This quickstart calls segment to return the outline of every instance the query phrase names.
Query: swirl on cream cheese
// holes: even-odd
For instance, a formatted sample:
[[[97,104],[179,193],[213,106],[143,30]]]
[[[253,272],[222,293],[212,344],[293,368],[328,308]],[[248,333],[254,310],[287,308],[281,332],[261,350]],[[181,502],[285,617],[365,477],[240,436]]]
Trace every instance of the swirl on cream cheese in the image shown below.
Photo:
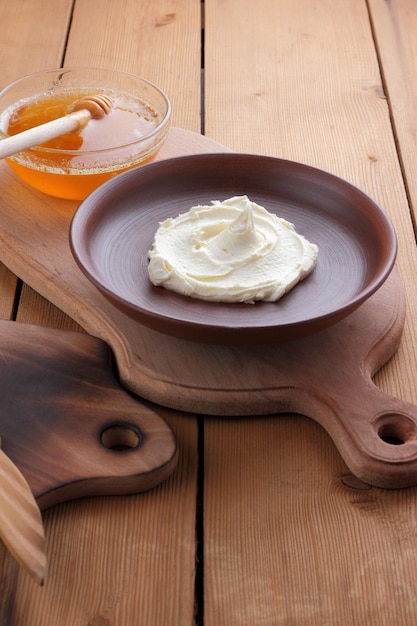
[[[253,303],[261,300],[271,302],[278,300],[314,269],[318,255],[318,247],[296,232],[293,224],[271,213],[245,196],[237,196],[224,201],[214,201],[209,206],[196,206],[175,218],[170,218],[159,224],[149,256],[148,274],[152,284],[198,299],[222,302],[242,302]]]

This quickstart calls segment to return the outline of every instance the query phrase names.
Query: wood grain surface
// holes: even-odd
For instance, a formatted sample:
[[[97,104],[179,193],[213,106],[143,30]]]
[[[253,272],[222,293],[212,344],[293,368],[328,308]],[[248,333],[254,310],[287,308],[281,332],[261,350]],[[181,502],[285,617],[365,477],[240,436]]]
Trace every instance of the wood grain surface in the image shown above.
[[[176,434],[179,456],[177,467],[169,479],[154,489],[138,496],[90,498],[54,506],[43,513],[47,545],[48,567],[48,583],[40,590],[23,574],[5,549],[0,552],[0,624],[7,626],[55,626],[60,623],[75,625],[106,626],[111,623],[136,626],[138,619],[147,624],[192,623],[195,612],[194,578],[196,541],[195,533],[198,454],[198,424],[190,415],[155,407]],[[99,65],[103,67],[114,67],[146,76],[168,90],[175,105],[172,124],[200,132],[200,5],[195,2],[159,1],[157,5],[135,1],[124,2],[123,12],[112,0],[104,0],[92,17],[89,4],[64,0],[36,0],[22,3],[0,3],[0,15],[4,35],[0,49],[3,83],[30,72],[58,66],[65,60],[70,65]],[[16,317],[20,322],[81,331],[76,323],[2,268],[0,275],[2,294],[0,305],[3,318]],[[43,16],[41,29],[38,21]]]
[[[417,105],[409,80],[393,88],[407,58],[408,68],[413,62],[415,4],[411,0],[326,2],[264,0],[260,11],[253,2],[206,2],[205,127],[207,135],[237,151],[256,151],[307,163],[338,174],[366,191],[391,215],[399,238],[398,268],[404,283],[407,307],[404,333],[397,356],[377,375],[376,382],[387,392],[416,404],[416,249],[406,190],[415,184],[416,147],[411,149],[411,166],[405,174],[399,159],[403,147],[390,123],[402,127],[409,149],[414,136],[410,129]],[[416,554],[409,541],[415,534],[416,489],[388,492],[343,480],[347,470],[315,423],[302,418],[272,416],[258,419],[205,419],[205,526],[205,624],[235,626],[243,624],[282,625],[330,624],[336,626],[367,624],[413,626],[416,618],[417,585],[414,579]],[[392,46],[377,11],[402,45],[402,55]],[[393,108],[394,97],[405,106],[403,110]]]
[[[415,626],[417,597],[416,488],[385,490],[355,480],[327,433],[316,421],[291,414],[238,417],[199,417],[157,407],[177,435],[180,462],[170,478],[160,486],[139,496],[91,498],[58,505],[44,512],[49,562],[48,583],[41,591],[29,583],[5,552],[0,561],[0,623],[9,626],[55,626],[60,623],[94,626],[153,624],[300,626],[308,624],[391,626]],[[98,64],[143,74],[162,86],[173,100],[173,125],[197,132],[203,128],[208,136],[233,150],[290,158],[329,170],[363,188],[391,215],[399,237],[398,271],[404,284],[406,316],[401,344],[392,360],[376,375],[375,382],[386,393],[416,404],[416,249],[410,210],[417,157],[412,131],[417,107],[414,92],[414,0],[283,1],[207,0],[201,5],[193,0],[123,1],[123,11],[111,0],[103,0],[92,18],[86,1],[36,0],[29,2],[0,2],[2,41],[0,53],[4,81],[63,62]],[[4,268],[0,271],[1,317],[15,316],[23,322],[79,329],[78,325],[26,285],[15,293],[16,279]],[[204,41],[204,73],[200,67],[202,33]],[[202,74],[204,99],[200,108]],[[45,18],[39,29],[39,14]]]

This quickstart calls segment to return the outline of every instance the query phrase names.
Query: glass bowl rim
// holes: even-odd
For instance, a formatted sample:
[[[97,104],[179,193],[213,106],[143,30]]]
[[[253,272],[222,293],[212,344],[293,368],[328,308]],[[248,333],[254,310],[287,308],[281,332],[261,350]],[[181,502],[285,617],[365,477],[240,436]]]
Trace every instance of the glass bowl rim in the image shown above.
[[[113,151],[119,150],[145,142],[160,134],[167,126],[170,120],[172,111],[172,105],[170,99],[163,89],[145,77],[129,72],[107,68],[102,68],[90,66],[70,66],[72,67],[54,68],[39,71],[22,76],[10,82],[0,90],[0,99],[9,90],[14,86],[28,79],[54,74],[58,72],[66,73],[88,71],[92,72],[96,71],[111,74],[115,74],[136,80],[139,79],[148,86],[156,90],[162,97],[166,105],[166,111],[162,119],[154,129],[148,133],[132,141],[107,148],[103,148],[92,150],[66,150],[55,148],[36,146],[27,149],[21,152],[42,152],[42,154],[55,154],[77,156],[82,156],[90,154],[104,154]],[[11,136],[0,129],[0,137],[6,138]],[[1,117],[10,107],[0,112]]]

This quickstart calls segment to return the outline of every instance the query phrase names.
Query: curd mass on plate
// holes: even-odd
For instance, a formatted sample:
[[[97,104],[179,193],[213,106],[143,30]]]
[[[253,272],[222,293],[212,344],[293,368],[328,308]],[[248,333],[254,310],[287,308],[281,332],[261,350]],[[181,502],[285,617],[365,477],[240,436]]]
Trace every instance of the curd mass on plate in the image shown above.
[[[254,202],[244,195],[193,207],[187,212],[161,222],[156,232],[149,256],[148,272],[150,280],[153,284],[193,298],[210,301],[231,303],[236,302],[253,303],[257,301],[276,302],[302,280],[312,272],[317,263],[318,247],[296,232],[294,225]]]

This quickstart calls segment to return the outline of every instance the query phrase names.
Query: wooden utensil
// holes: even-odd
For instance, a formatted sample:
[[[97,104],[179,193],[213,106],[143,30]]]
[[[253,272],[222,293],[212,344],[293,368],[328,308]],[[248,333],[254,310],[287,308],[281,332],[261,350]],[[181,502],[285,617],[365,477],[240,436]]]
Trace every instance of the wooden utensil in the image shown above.
[[[91,119],[101,119],[110,112],[112,105],[112,100],[108,97],[104,95],[93,95],[82,98],[73,105],[71,112],[64,116],[29,129],[18,134],[7,137],[0,141],[0,159],[8,157],[21,151],[41,144],[67,133],[80,131]]]
[[[35,500],[31,490],[25,478],[16,466],[0,448],[0,536],[8,549],[16,559],[31,575],[39,584],[43,584],[45,578],[46,566],[45,535],[40,510]]]

